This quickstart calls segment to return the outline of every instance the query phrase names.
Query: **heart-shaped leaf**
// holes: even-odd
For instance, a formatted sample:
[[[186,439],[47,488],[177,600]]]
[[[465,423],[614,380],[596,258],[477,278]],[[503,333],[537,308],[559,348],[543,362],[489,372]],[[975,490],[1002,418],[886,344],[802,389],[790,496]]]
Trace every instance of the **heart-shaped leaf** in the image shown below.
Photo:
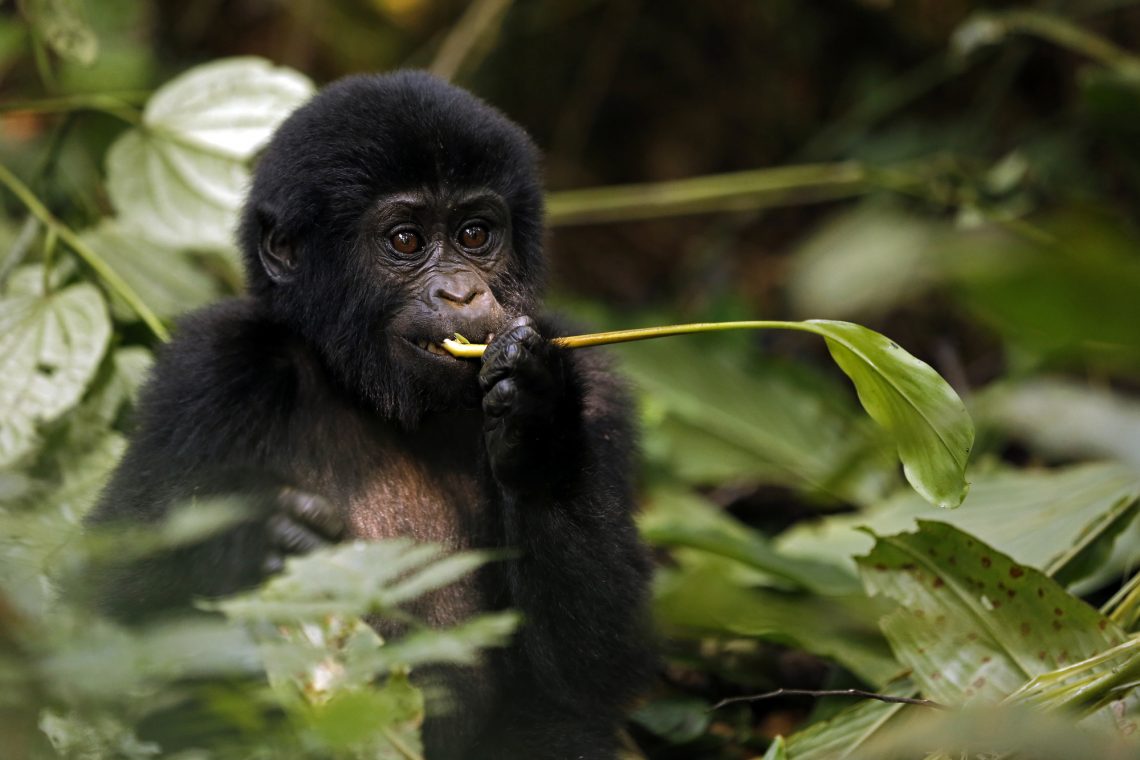
[[[263,147],[281,121],[313,93],[313,85],[307,78],[292,70],[274,67],[267,61],[256,58],[234,58],[197,67],[170,81],[156,92],[144,110],[142,127],[128,131],[112,146],[107,159],[108,189],[123,228],[142,238],[173,247],[226,251],[232,247],[231,238],[249,179],[247,162]]]
[[[144,303],[160,317],[168,318],[205,304],[217,297],[221,292],[220,284],[185,252],[141,239],[120,229],[116,223],[108,221],[83,233],[81,238],[126,281]],[[112,296],[111,305],[116,318],[125,321],[135,321],[139,316],[119,298]]]
[[[38,442],[38,426],[56,420],[80,400],[93,377],[110,339],[111,327],[105,303],[98,290],[90,284],[79,284],[45,296],[38,288],[43,276],[41,267],[28,267],[14,275],[7,294],[0,299],[0,377],[5,378],[0,385],[0,466],[10,465],[30,454]]]

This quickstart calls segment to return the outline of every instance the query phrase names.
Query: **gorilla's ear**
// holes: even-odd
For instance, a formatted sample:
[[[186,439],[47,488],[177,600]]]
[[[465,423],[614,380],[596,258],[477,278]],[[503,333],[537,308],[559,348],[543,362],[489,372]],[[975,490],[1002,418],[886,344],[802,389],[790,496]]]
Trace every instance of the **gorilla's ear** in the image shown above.
[[[292,242],[277,230],[272,215],[264,212],[258,212],[262,232],[258,247],[259,258],[264,269],[271,279],[276,283],[282,284],[290,281],[294,275],[297,267],[296,253]]]

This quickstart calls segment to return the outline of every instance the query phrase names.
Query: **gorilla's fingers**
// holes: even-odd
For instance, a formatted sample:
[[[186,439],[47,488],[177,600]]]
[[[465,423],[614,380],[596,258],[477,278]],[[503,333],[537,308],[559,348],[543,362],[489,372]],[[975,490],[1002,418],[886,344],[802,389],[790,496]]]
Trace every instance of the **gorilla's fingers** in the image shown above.
[[[279,495],[279,502],[287,515],[291,516],[302,524],[318,532],[327,540],[338,541],[344,537],[345,525],[341,516],[331,503],[317,495],[287,487],[282,489]]]
[[[501,332],[505,333],[517,327],[526,327],[535,328],[535,321],[531,316],[525,315],[516,318],[512,320],[505,326]]]
[[[483,401],[484,413],[490,418],[498,418],[508,414],[517,396],[517,389],[515,383],[509,377],[500,381],[485,394]]]
[[[529,323],[512,326],[492,342],[484,353],[483,364],[479,374],[479,382],[484,392],[488,391],[498,382],[505,377],[513,375],[525,381],[539,381],[548,371],[540,357],[549,350],[543,338],[531,324],[529,318],[525,318]]]
[[[267,523],[267,530],[271,544],[279,548],[286,553],[295,554],[307,553],[324,546],[328,543],[317,534],[302,524],[282,514],[271,516]]]

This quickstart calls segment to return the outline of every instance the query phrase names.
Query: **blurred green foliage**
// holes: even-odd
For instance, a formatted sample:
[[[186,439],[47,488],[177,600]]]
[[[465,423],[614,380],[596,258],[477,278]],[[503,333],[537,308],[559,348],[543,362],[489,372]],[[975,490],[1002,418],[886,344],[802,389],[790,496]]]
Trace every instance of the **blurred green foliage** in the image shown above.
[[[793,334],[727,335],[612,349],[639,386],[645,435],[642,532],[662,558],[656,594],[667,664],[659,686],[634,713],[630,733],[645,757],[926,757],[933,746],[970,756],[997,752],[1037,758],[1135,756],[1140,476],[1140,230],[1140,10],[1131,0],[747,2],[333,0],[323,3],[24,0],[0,8],[0,335],[0,680],[0,743],[7,757],[416,757],[424,699],[406,675],[425,662],[461,662],[508,637],[513,617],[485,617],[453,631],[416,630],[383,645],[358,616],[391,613],[407,588],[374,572],[407,561],[444,583],[487,557],[440,558],[405,544],[350,546],[307,559],[252,596],[218,603],[225,614],[139,632],[122,631],[68,599],[92,552],[149,550],[219,529],[234,507],[199,505],[155,536],[84,537],[79,523],[123,449],[132,403],[158,341],[178,314],[241,287],[229,231],[258,144],[312,86],[350,72],[419,64],[449,73],[527,126],[547,154],[555,298],[598,328],[697,320],[828,318],[860,321],[887,335],[949,378],[979,424],[968,498],[957,512],[934,511],[906,489],[886,436],[865,418],[818,343]],[[785,688],[849,688],[979,709],[960,712],[868,700],[782,696],[708,709],[723,699]],[[249,133],[212,134],[198,118],[228,104],[252,117]],[[211,77],[226,84],[217,100],[194,100]],[[305,617],[316,597],[325,615]]]

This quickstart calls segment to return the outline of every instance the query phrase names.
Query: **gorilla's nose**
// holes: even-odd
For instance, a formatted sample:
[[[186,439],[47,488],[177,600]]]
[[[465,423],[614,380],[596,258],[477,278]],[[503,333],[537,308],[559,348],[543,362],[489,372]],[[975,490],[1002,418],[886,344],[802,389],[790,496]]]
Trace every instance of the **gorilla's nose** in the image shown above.
[[[453,310],[460,310],[465,319],[476,319],[489,316],[496,305],[495,300],[484,282],[479,278],[469,274],[460,273],[452,275],[441,275],[433,281],[430,293],[431,307],[439,312],[446,313]]]

